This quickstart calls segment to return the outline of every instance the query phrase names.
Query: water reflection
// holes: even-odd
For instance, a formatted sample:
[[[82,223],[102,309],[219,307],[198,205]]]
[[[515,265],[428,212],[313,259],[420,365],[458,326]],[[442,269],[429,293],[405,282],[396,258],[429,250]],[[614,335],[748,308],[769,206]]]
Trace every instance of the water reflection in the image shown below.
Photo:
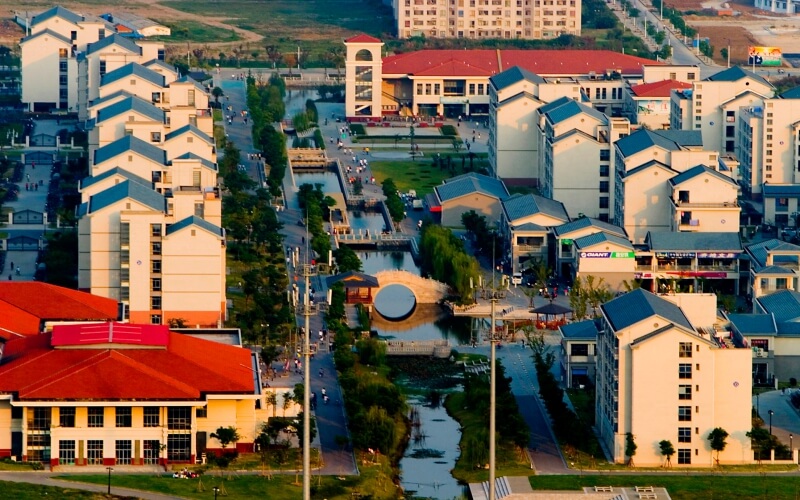
[[[383,231],[386,226],[385,220],[382,214],[377,212],[366,212],[358,210],[348,211],[348,218],[352,229],[356,232],[360,230],[369,230],[372,232],[377,233]]]
[[[416,303],[416,299],[414,294],[410,289],[403,285],[396,284],[383,287],[374,300],[375,310],[384,317],[390,320],[399,320],[408,316],[414,310]]]
[[[413,258],[409,252],[396,251],[392,252],[386,251],[367,251],[358,253],[363,265],[363,272],[373,275],[382,270],[405,270],[415,274],[419,274],[420,270]]]

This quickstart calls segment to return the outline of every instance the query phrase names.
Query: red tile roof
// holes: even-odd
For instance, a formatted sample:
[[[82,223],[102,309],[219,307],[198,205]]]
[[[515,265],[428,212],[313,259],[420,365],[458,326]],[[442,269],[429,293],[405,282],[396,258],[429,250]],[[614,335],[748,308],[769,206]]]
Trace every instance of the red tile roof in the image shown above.
[[[169,327],[165,325],[135,325],[111,322],[103,323],[90,323],[53,326],[51,345],[55,347],[86,346],[105,344],[130,345],[156,347],[166,347],[169,339]]]
[[[52,333],[13,339],[7,342],[0,367],[0,393],[15,393],[18,400],[199,400],[205,393],[224,394],[253,394],[255,390],[254,374],[251,368],[251,355],[250,350],[169,332],[166,349],[138,348],[125,345],[118,348],[52,348]]]
[[[670,97],[671,90],[676,89],[692,89],[692,84],[675,80],[668,79],[662,81],[643,84],[631,86],[631,92],[638,97]]]
[[[118,314],[117,301],[83,292],[35,281],[2,281],[0,285],[0,301],[44,320],[116,320]],[[0,317],[0,327],[4,322]]]
[[[365,34],[360,34],[349,38],[344,41],[347,43],[379,43],[383,42],[379,39]]]
[[[476,49],[474,50],[425,50],[388,56],[383,59],[383,74],[417,75],[423,72],[427,76],[455,76],[494,75],[515,66],[519,66],[541,76],[556,76],[585,75],[592,71],[600,75],[609,70],[621,70],[623,74],[642,74],[644,65],[658,65],[663,63],[606,50],[502,50]],[[457,73],[465,67],[470,68],[471,73]]]

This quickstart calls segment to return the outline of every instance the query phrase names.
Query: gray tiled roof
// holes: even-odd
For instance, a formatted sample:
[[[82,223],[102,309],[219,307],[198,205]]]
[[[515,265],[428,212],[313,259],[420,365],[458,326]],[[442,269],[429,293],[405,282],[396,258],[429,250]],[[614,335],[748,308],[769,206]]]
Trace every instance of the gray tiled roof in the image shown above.
[[[479,174],[470,173],[458,176],[448,180],[443,184],[434,188],[439,198],[442,202],[452,200],[473,193],[480,193],[497,198],[502,201],[510,196],[504,184],[501,180]]]
[[[607,233],[603,232],[602,231],[573,240],[577,249],[587,248],[600,243],[607,242],[619,245],[626,248],[633,250],[633,246],[628,239]]]
[[[625,178],[632,176],[647,170],[653,167],[657,167],[668,171],[669,174],[678,174],[667,165],[657,160],[650,160],[645,163],[637,166],[634,168],[627,171],[622,174],[622,177]]]
[[[55,6],[32,17],[31,26],[33,26],[54,17],[59,17],[68,21],[74,24],[84,21],[84,17],[60,6]]]
[[[772,87],[770,83],[762,77],[745,68],[738,66],[733,66],[706,78],[705,81],[715,81],[734,82],[748,77],[758,81],[765,85]]]
[[[530,222],[519,225],[515,225],[513,228],[514,231],[538,231],[547,232],[549,228],[533,223]]]
[[[107,73],[101,77],[101,86],[109,84],[130,76],[137,76],[154,84],[161,87],[165,87],[165,77],[158,73],[137,63],[129,63],[117,69]]]
[[[775,238],[771,239],[747,245],[745,248],[748,254],[752,257],[753,269],[759,272],[766,272],[765,268],[769,252],[783,252],[796,253],[800,254],[800,246],[785,242]],[[777,264],[783,261],[793,261],[793,259],[786,259],[787,256],[773,255],[773,263]]]
[[[129,152],[135,153],[161,165],[167,165],[166,153],[167,152],[147,142],[130,135],[127,135],[119,139],[96,150],[95,151],[93,165],[101,164],[122,154]]]
[[[743,335],[774,335],[777,331],[775,321],[771,314],[729,314],[728,318],[736,330]]]
[[[618,331],[651,317],[657,315],[674,324],[694,332],[694,329],[682,310],[675,304],[642,289],[636,289],[612,300],[600,306],[614,331]]]
[[[100,40],[99,41],[88,44],[86,52],[90,54],[100,51],[112,45],[116,44],[130,52],[141,55],[141,47],[132,40],[131,39],[115,33]]]
[[[145,186],[152,188],[152,182],[149,181],[126,170],[119,167],[115,167],[95,176],[90,176],[82,179],[80,184],[82,189],[86,188],[96,183],[115,175],[119,175],[134,182],[137,182]]]
[[[98,110],[97,114],[96,123],[101,123],[106,120],[129,111],[134,111],[143,115],[155,121],[164,123],[165,119],[165,112],[148,102],[136,96],[131,96]]]
[[[175,223],[169,225],[166,230],[166,235],[174,234],[175,233],[190,226],[196,226],[205,230],[217,236],[224,237],[224,233],[223,229],[199,217],[193,215]]]
[[[22,44],[34,39],[44,36],[49,36],[56,40],[60,41],[64,44],[71,47],[72,41],[64,36],[49,29],[47,29],[23,38],[20,42]]]
[[[206,142],[210,144],[214,144],[211,138],[194,125],[188,124],[166,134],[164,138],[165,141],[169,141],[186,133],[193,133],[204,140]]]
[[[608,121],[608,117],[604,114],[591,107],[581,103],[573,99],[569,99],[561,105],[543,113],[552,123],[556,124],[582,113],[585,113],[605,123]]]
[[[678,185],[702,174],[707,173],[713,176],[729,183],[735,186],[738,186],[737,182],[729,177],[722,174],[715,170],[703,165],[698,165],[681,173],[670,179],[670,183],[674,186]]]
[[[739,233],[713,232],[648,232],[645,240],[649,247],[653,251],[701,251],[724,252],[739,252],[743,250]]]
[[[539,213],[566,221],[570,219],[566,210],[562,203],[548,198],[532,194],[516,194],[504,200],[502,204],[505,214],[512,223],[516,220]]]
[[[171,161],[178,160],[199,160],[200,164],[205,167],[214,171],[218,171],[218,165],[200,156],[193,153],[185,153],[181,155],[176,157]]]
[[[171,65],[162,60],[158,59],[153,59],[143,63],[142,65],[149,68],[153,66],[157,66],[170,71],[177,74],[177,71],[174,66]]]
[[[590,227],[596,228],[601,231],[607,232],[613,234],[623,237],[628,237],[624,229],[618,226],[593,218],[586,217],[582,217],[553,228],[555,233],[559,238],[574,231]]]
[[[790,290],[782,290],[774,293],[756,298],[757,302],[763,311],[774,315],[776,322],[781,322],[795,320],[800,317],[800,293]]]
[[[571,340],[596,340],[598,335],[598,326],[594,320],[585,320],[583,321],[575,322],[559,326],[559,330],[564,338]]]
[[[777,184],[764,183],[762,188],[764,196],[777,197],[800,197],[800,184]]]
[[[490,77],[490,81],[497,90],[501,90],[523,80],[529,81],[533,83],[545,83],[545,79],[528,70],[518,66],[514,66],[500,73]]]
[[[543,115],[573,100],[568,97],[561,97],[553,101],[540,107],[536,110]]]
[[[137,182],[125,181],[92,196],[89,201],[88,212],[93,213],[120,201],[127,198],[130,198],[157,211],[164,211],[166,205],[164,196],[158,193],[151,188],[143,185]]]
[[[194,86],[201,91],[205,93],[205,87],[196,80],[188,76],[184,75],[173,82],[170,85],[177,83],[180,84],[187,83]]]
[[[651,147],[656,146],[671,151],[679,150],[685,147],[692,146],[702,146],[702,136],[700,131],[688,130],[656,130],[640,129],[632,134],[615,142],[623,156],[630,156]]]
[[[131,97],[134,95],[129,92],[125,90],[118,90],[108,95],[91,101],[89,107],[99,106],[113,99]]]
[[[758,275],[773,274],[794,274],[793,270],[788,268],[775,265],[770,265],[772,266],[767,266],[760,269],[757,272]]]

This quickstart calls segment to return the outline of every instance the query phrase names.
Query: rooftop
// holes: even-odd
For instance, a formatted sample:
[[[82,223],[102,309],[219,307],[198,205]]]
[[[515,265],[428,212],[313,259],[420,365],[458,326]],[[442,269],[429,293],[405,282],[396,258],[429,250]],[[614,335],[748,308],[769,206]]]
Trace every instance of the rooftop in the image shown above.
[[[645,241],[651,250],[656,252],[669,251],[690,251],[731,252],[742,252],[743,250],[739,233],[723,232],[648,232]]]
[[[598,326],[595,320],[583,320],[585,321],[574,322],[559,326],[559,330],[564,338],[571,340],[596,340],[598,335]]]
[[[702,147],[702,133],[698,130],[655,130],[641,129],[619,140],[615,143],[624,156],[630,156],[654,146],[670,151],[680,150],[689,147]]]
[[[692,84],[675,80],[668,79],[663,81],[634,85],[629,88],[633,94],[638,97],[653,97],[670,98],[672,89],[692,89]]]
[[[623,237],[628,237],[624,229],[618,226],[594,218],[584,217],[579,218],[558,226],[554,229],[555,233],[558,237],[562,237],[576,231],[590,227],[596,229]]]
[[[480,174],[472,173],[457,176],[445,181],[445,183],[434,188],[439,198],[442,202],[454,199],[474,193],[479,193],[498,198],[502,201],[510,196],[504,184],[501,180]]]
[[[503,209],[508,219],[514,226],[514,221],[537,214],[541,214],[565,221],[570,220],[563,203],[545,197],[532,194],[516,194],[502,201]]]
[[[636,289],[612,300],[602,305],[601,309],[615,332],[623,329],[654,316],[659,316],[672,323],[692,331],[694,329],[682,310],[674,303],[641,289]]]
[[[543,83],[546,81],[541,77],[533,73],[526,69],[518,66],[515,66],[507,70],[490,77],[490,81],[497,90],[501,90],[518,82],[525,80],[534,83]]]

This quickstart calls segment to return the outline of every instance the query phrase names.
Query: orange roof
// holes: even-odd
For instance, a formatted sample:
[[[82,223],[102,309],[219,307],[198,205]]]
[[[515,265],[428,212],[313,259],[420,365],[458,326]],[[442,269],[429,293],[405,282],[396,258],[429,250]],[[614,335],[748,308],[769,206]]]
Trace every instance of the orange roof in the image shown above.
[[[365,34],[360,34],[349,38],[344,41],[347,43],[379,43],[383,42],[379,39]]]
[[[155,347],[167,345],[169,329],[168,325],[136,325],[113,322],[106,322],[102,323],[84,323],[54,326],[51,343],[52,347],[85,346],[98,345],[125,344]]]
[[[0,285],[0,301],[44,320],[116,320],[118,315],[118,305],[116,300],[98,296],[83,292],[35,281],[2,281]],[[0,327],[4,322],[0,317]]]
[[[631,92],[639,97],[670,97],[671,91],[674,89],[692,89],[692,84],[675,80],[668,79],[662,81],[643,84],[631,86]]]
[[[117,348],[104,346],[97,348],[82,346],[76,348],[52,347],[52,333],[13,339],[7,342],[0,367],[0,393],[15,393],[20,400],[200,400],[204,394],[254,394],[255,388],[254,374],[251,368],[251,354],[249,350],[168,331],[167,345],[161,348],[121,345]]]
[[[383,59],[383,74],[390,74],[440,76],[465,76],[494,75],[515,66],[519,66],[541,76],[555,76],[584,75],[592,72],[602,74],[609,70],[621,70],[622,74],[643,74],[643,65],[658,65],[663,63],[606,50],[503,50],[476,49],[474,50],[425,50],[388,56]],[[469,67],[467,74],[459,72]]]

